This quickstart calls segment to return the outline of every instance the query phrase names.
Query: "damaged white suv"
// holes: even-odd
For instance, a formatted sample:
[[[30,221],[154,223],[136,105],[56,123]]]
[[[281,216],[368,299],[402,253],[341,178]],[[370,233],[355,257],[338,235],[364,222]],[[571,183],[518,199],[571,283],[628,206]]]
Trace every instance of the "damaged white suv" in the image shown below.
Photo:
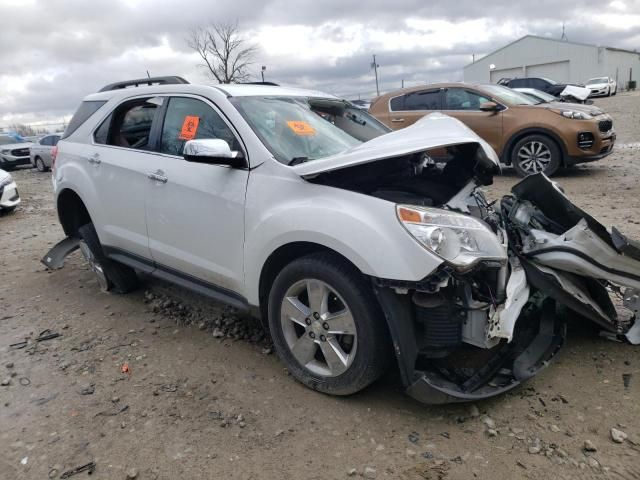
[[[60,143],[52,172],[59,218],[67,237],[42,260],[52,268],[61,268],[65,255],[79,246],[105,291],[125,292],[137,286],[136,270],[175,282],[267,319],[277,352],[295,378],[312,388],[330,394],[351,394],[377,380],[394,356],[407,392],[421,401],[437,403],[485,398],[509,390],[546,366],[564,342],[565,327],[556,310],[561,304],[596,322],[612,335],[637,344],[640,334],[635,318],[640,302],[640,250],[614,229],[611,233],[574,205],[543,174],[528,176],[497,204],[489,204],[478,187],[490,184],[499,164],[494,150],[460,122],[438,113],[393,133],[368,114],[341,99],[319,92],[260,85],[195,86],[175,76],[116,83],[85,99]],[[610,296],[620,294],[628,313],[617,312]]]

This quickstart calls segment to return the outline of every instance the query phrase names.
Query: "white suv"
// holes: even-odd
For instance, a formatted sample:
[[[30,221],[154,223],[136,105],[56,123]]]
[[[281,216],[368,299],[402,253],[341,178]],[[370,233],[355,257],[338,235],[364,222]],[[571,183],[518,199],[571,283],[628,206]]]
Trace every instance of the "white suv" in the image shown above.
[[[61,267],[64,256],[79,246],[105,291],[127,292],[137,285],[136,269],[172,281],[266,319],[277,351],[295,378],[314,389],[331,394],[351,394],[377,379],[395,354],[403,383],[413,397],[432,403],[483,398],[506,391],[537,372],[553,357],[565,338],[562,320],[555,315],[555,300],[563,302],[616,334],[637,334],[632,321],[621,326],[601,294],[605,283],[597,265],[574,259],[589,255],[617,269],[613,282],[638,289],[640,265],[624,236],[620,254],[612,245],[558,238],[575,227],[601,234],[599,224],[571,204],[542,174],[528,177],[494,210],[477,186],[488,184],[499,166],[495,151],[458,120],[439,114],[432,115],[407,128],[393,133],[367,113],[343,100],[320,92],[260,85],[195,86],[175,76],[112,84],[85,99],[58,145],[52,174],[59,217],[67,237],[43,259],[51,268]],[[584,279],[585,284],[565,279]]]

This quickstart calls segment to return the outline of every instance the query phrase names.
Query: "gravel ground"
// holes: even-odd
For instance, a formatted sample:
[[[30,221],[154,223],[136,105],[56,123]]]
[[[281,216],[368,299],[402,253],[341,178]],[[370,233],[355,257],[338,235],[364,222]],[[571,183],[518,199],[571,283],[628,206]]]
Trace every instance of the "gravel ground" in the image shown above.
[[[122,297],[102,293],[78,254],[70,256],[64,269],[48,273],[38,259],[63,236],[54,211],[49,176],[26,169],[14,173],[24,201],[16,213],[1,217],[0,362],[0,478],[59,478],[69,470],[95,461],[94,479],[236,478],[241,479],[398,478],[403,479],[538,478],[640,478],[640,349],[600,339],[587,323],[571,324],[568,344],[552,367],[510,394],[474,405],[424,406],[404,395],[394,372],[361,393],[348,398],[334,398],[310,391],[294,381],[272,352],[258,322],[237,316],[233,311],[175,287],[146,278],[140,291]],[[615,224],[628,234],[640,239],[640,182],[635,160],[640,156],[640,95],[620,95],[594,102],[613,114],[620,144],[608,159],[562,172],[557,179],[576,202],[607,225]],[[518,179],[508,169],[488,191],[492,199],[506,192]],[[34,341],[45,328],[62,336],[41,342]],[[27,347],[15,350],[8,345],[27,339]]]

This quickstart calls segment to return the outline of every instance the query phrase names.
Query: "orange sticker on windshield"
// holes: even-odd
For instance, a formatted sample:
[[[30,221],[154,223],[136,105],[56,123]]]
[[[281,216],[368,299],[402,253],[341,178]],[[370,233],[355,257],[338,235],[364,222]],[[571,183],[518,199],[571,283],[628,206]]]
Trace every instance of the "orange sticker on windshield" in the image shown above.
[[[296,134],[302,136],[312,136],[316,134],[316,130],[308,123],[304,121],[287,121],[287,124],[292,131]]]
[[[199,116],[186,116],[183,123],[180,133],[178,138],[182,140],[190,140],[194,138],[196,134],[199,123]]]

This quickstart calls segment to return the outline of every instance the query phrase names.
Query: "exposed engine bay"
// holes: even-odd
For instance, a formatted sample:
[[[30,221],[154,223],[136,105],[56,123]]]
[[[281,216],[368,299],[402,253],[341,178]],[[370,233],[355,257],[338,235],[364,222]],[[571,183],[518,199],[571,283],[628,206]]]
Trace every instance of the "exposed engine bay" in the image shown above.
[[[502,254],[463,265],[446,262],[418,283],[374,278],[374,287],[387,319],[402,377],[409,394],[426,403],[443,403],[474,400],[493,396],[513,388],[548,365],[565,342],[566,324],[560,309],[567,309],[597,324],[606,336],[640,345],[640,322],[636,322],[640,301],[640,246],[614,228],[610,232],[592,217],[571,203],[558,186],[542,174],[530,175],[512,188],[512,193],[495,202],[488,202],[479,187],[490,184],[497,168],[481,158],[483,151],[477,143],[466,143],[323,173],[309,181],[363,193],[398,204],[399,211],[406,209],[409,221],[414,214],[433,217],[437,209],[466,215],[478,220],[494,234],[503,248]],[[445,229],[430,228],[425,235],[428,247],[437,252]]]

